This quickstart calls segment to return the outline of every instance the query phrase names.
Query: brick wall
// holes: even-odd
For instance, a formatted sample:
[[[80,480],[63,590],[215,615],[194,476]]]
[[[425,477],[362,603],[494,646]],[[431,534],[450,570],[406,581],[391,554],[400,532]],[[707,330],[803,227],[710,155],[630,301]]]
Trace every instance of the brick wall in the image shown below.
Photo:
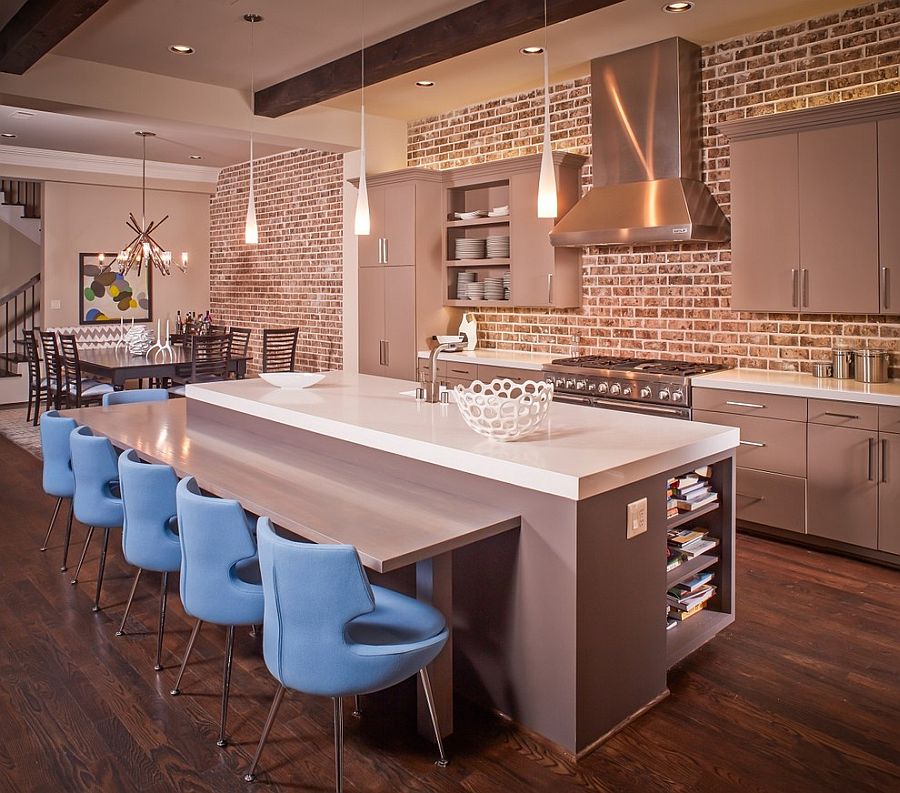
[[[809,369],[813,360],[825,359],[836,335],[893,349],[896,365],[900,365],[900,317],[745,313],[730,310],[730,247],[726,244],[674,244],[661,246],[586,248],[583,268],[584,304],[577,310],[487,309],[476,311],[484,347],[516,347],[568,355],[575,345],[583,353],[606,352],[711,361],[758,368]],[[703,177],[727,215],[730,211],[729,146],[715,128],[719,122],[900,91],[900,1],[888,0],[706,46],[702,51]],[[539,152],[541,140],[542,90],[538,90],[494,100],[409,124],[408,165],[449,168]],[[551,121],[554,148],[590,155],[590,80],[583,78],[551,87]],[[584,190],[591,186],[590,163],[583,172]]]
[[[255,164],[255,196],[260,242],[256,247],[243,244],[248,188],[248,163],[223,169],[210,208],[210,310],[216,323],[252,328],[251,349],[255,371],[261,363],[262,327],[300,326],[296,369],[306,371],[342,367],[342,187],[343,171],[342,154],[300,150],[259,160]]]

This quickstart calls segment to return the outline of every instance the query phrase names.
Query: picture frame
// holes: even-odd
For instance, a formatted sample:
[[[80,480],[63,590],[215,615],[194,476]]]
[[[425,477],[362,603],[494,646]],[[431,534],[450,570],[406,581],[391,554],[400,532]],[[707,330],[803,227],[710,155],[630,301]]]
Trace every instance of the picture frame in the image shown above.
[[[100,252],[81,252],[79,256],[79,323],[83,325],[118,323],[122,320],[147,323],[152,321],[152,267],[144,267],[138,277],[136,267],[125,277],[119,274],[115,264],[117,253],[103,253],[104,262],[112,265],[106,270],[101,270]]]

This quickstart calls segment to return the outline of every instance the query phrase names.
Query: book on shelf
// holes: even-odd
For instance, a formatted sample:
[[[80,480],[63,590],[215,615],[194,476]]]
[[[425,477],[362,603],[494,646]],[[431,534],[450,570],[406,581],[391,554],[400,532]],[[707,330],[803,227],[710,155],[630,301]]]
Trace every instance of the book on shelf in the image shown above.
[[[686,555],[677,549],[667,546],[667,561],[666,568],[667,572],[672,570],[684,563],[687,559]]]
[[[710,583],[714,576],[713,571],[704,571],[684,581],[675,584],[672,589],[686,595],[697,592],[702,587]]]
[[[688,560],[692,559],[714,548],[718,545],[718,539],[709,537],[706,537],[693,543],[688,547],[681,547],[681,552],[685,554]]]
[[[668,590],[666,600],[668,605],[677,610],[682,611],[689,611],[708,600],[715,595],[716,587],[711,585],[706,585],[698,591],[687,595],[678,593],[673,589]]]
[[[693,494],[686,498],[675,498],[675,504],[680,511],[693,511],[714,502],[718,501],[718,494],[713,491],[706,490]]]
[[[668,532],[668,543],[679,548],[689,545],[702,539],[706,536],[706,532],[688,528],[675,530]]]
[[[687,487],[675,487],[671,489],[673,498],[688,498],[692,495],[703,492],[710,492],[710,486],[705,482],[699,482]]]
[[[707,606],[708,600],[705,600],[688,611],[681,611],[674,608],[670,613],[670,618],[679,621],[684,621],[697,614]]]
[[[713,472],[712,466],[706,465],[707,466],[702,466],[695,469],[694,474],[703,479],[708,480],[712,478]]]

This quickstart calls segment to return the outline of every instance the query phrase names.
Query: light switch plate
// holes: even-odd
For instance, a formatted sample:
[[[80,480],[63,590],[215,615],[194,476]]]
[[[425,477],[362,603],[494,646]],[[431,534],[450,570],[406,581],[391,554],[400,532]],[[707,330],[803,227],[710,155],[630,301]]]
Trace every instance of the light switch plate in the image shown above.
[[[51,309],[56,310],[62,309],[61,308],[61,301],[59,300],[51,300]]]
[[[631,539],[647,531],[647,513],[648,503],[646,497],[639,500],[632,502],[627,505],[627,517],[626,538]]]

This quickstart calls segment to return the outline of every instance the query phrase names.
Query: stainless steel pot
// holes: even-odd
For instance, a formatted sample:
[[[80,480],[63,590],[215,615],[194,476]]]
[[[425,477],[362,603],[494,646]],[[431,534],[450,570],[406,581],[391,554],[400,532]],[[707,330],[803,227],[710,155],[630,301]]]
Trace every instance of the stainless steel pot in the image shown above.
[[[846,379],[853,377],[853,350],[842,347],[836,347],[832,349],[832,377],[839,379]]]
[[[883,383],[888,381],[890,362],[890,353],[882,350],[863,348],[854,351],[854,365],[855,379],[860,382],[871,383]]]
[[[816,378],[828,378],[832,377],[832,371],[833,367],[832,364],[825,362],[813,362],[813,373]]]

